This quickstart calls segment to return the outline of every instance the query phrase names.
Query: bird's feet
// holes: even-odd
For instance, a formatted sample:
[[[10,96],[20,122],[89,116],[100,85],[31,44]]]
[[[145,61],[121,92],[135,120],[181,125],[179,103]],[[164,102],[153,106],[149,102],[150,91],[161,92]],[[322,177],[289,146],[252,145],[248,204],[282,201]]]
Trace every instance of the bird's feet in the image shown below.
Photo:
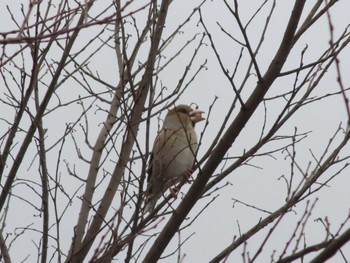
[[[187,182],[191,180],[192,179],[193,180],[192,176],[193,172],[193,171],[193,170],[191,169],[187,170],[184,174],[185,178],[186,176]]]
[[[190,169],[188,170],[183,174],[186,180],[186,182],[188,182],[192,179],[193,181],[192,175],[193,171],[194,170]],[[178,195],[179,190],[178,188],[174,186],[175,187],[170,187],[169,190],[171,195],[175,200],[177,197],[177,193]]]
[[[176,187],[172,187],[169,189],[170,191],[171,196],[175,199],[177,198],[177,194],[179,191],[180,190]]]

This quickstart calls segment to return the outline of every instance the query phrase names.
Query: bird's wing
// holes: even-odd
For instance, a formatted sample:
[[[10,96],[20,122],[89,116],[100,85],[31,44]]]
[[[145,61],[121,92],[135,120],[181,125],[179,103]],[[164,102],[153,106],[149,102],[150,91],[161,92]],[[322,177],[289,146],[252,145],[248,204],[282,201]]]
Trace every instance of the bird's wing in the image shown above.
[[[153,169],[153,164],[152,166],[153,160],[153,150],[150,155],[149,161],[148,164],[147,175],[148,173],[147,179],[147,183],[149,183],[152,175]]]
[[[147,173],[148,173],[147,181],[148,185],[147,190],[147,195],[151,195],[153,191],[152,191],[154,180],[156,180],[154,173],[160,170],[160,167],[154,167],[154,163],[159,157],[159,150],[162,146],[164,143],[162,138],[164,138],[166,132],[165,131],[165,127],[163,127],[161,131],[158,134],[155,140],[152,151],[150,156]],[[158,161],[157,163],[159,165],[160,165]]]

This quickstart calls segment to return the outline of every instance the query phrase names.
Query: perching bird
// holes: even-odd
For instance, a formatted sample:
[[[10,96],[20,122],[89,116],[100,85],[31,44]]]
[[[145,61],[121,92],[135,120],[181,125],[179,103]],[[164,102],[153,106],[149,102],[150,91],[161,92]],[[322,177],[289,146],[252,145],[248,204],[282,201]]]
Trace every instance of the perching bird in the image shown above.
[[[193,173],[191,169],[194,163],[195,157],[198,147],[197,136],[194,127],[196,123],[205,119],[202,116],[203,111],[193,109],[187,105],[179,105],[169,111],[164,121],[163,126],[154,143],[153,149],[150,160],[150,167],[148,171],[148,183],[146,192],[145,211],[148,212],[152,212],[158,199],[166,190],[166,189],[180,181],[183,176],[187,176]]]

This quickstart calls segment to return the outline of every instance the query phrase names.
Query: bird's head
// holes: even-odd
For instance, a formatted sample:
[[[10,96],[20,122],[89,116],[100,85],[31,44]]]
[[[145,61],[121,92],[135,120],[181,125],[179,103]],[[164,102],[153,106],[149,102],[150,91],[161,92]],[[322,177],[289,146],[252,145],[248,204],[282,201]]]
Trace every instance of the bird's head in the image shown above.
[[[182,125],[186,126],[191,124],[193,128],[194,127],[196,123],[204,120],[206,119],[202,117],[203,111],[196,109],[194,109],[187,105],[179,105],[168,111],[167,117],[172,118],[176,118],[180,121]]]

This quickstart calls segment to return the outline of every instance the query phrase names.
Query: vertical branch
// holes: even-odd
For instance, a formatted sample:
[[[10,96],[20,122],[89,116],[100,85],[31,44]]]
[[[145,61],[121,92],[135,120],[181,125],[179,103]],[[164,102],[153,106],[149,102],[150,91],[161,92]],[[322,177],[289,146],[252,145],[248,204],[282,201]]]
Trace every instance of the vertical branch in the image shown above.
[[[329,43],[331,47],[332,52],[334,53],[337,76],[337,81],[340,87],[341,91],[344,101],[348,118],[347,123],[348,121],[348,126],[350,126],[350,107],[349,100],[346,94],[341,75],[340,64],[339,58],[338,58],[335,45],[334,42],[334,28],[329,8],[327,8],[327,16],[329,27],[330,35],[330,39]],[[328,5],[328,0],[326,0],[326,5]]]
[[[75,231],[70,250],[69,255],[73,255],[79,250],[82,245],[82,241],[84,236],[86,225],[91,207],[92,200],[95,188],[97,176],[98,174],[103,151],[105,146],[105,142],[110,135],[115,123],[117,114],[121,106],[121,101],[124,97],[125,83],[125,64],[126,62],[131,69],[134,63],[134,59],[125,62],[126,58],[123,59],[121,44],[122,38],[119,34],[123,27],[122,23],[121,8],[120,1],[116,0],[115,2],[117,9],[116,15],[117,13],[114,37],[115,41],[115,48],[118,65],[120,81],[116,89],[108,111],[108,113],[95,143],[90,161],[90,165],[85,187],[85,191],[83,195],[81,208],[75,229]],[[142,43],[142,38],[138,43]]]
[[[92,199],[95,188],[96,180],[99,169],[100,162],[105,144],[105,142],[114,124],[120,104],[120,100],[122,97],[123,92],[122,87],[118,85],[113,98],[107,117],[94,145],[92,156],[90,162],[90,166],[85,186],[85,191],[82,198],[82,203],[77,223],[75,228],[75,232],[69,254],[74,254],[78,250],[81,245],[86,225],[88,219],[88,215],[91,208]]]
[[[42,196],[41,194],[42,206],[43,219],[42,234],[43,240],[42,240],[41,263],[45,263],[47,260],[48,238],[49,236],[49,206],[48,195],[49,197],[48,190],[48,174],[46,158],[45,137],[45,132],[42,125],[41,119],[38,125],[39,141],[38,139],[39,147],[39,158],[41,170]]]
[[[138,97],[135,100],[130,119],[128,123],[128,130],[126,139],[123,144],[119,158],[115,168],[113,172],[108,186],[99,205],[88,230],[80,246],[75,248],[74,253],[71,253],[71,257],[68,258],[68,262],[82,262],[86,256],[92,244],[100,230],[102,224],[110,206],[125,171],[126,165],[129,161],[129,157],[137,136],[139,125],[141,121],[141,117],[152,80],[155,61],[156,57],[158,54],[158,49],[166,18],[169,5],[170,5],[171,0],[163,0],[159,12],[153,35],[152,37],[150,49],[145,71],[140,84],[139,93]],[[157,5],[156,1],[152,1],[155,9]]]
[[[31,77],[30,82],[26,91],[24,95],[21,99],[20,105],[19,105],[17,113],[15,117],[9,133],[2,153],[0,156],[0,181],[1,181],[3,174],[7,161],[7,159],[10,153],[10,150],[17,132],[19,125],[21,121],[29,100],[34,88],[34,80],[36,77],[38,73],[38,67],[37,60],[33,60],[33,63],[31,73]],[[4,202],[0,202],[0,210],[2,209],[3,203]]]
[[[49,233],[49,203],[48,196],[49,198],[48,181],[48,172],[46,158],[45,135],[45,131],[43,127],[43,123],[42,119],[40,119],[37,126],[38,130],[39,138],[38,142],[39,146],[39,160],[41,171],[40,170],[41,178],[41,182],[42,192],[41,196],[42,206],[43,219],[42,232],[42,238],[41,263],[47,262],[48,243]],[[33,84],[34,88],[36,110],[38,110],[40,106],[40,101],[38,87],[38,82],[37,75],[35,75]],[[33,55],[33,62],[38,60],[40,40],[35,40],[32,53]],[[40,3],[38,3],[37,8],[37,25],[35,29],[35,35],[38,35],[38,28],[40,13]]]
[[[0,231],[0,253],[1,251],[0,256],[0,263],[3,259],[4,263],[11,263],[11,260],[8,249],[5,243],[5,241],[2,234],[2,231]]]
[[[48,188],[48,174],[46,158],[45,135],[45,131],[43,125],[42,119],[40,119],[37,125],[39,136],[38,143],[39,151],[38,149],[39,155],[40,169],[42,193],[41,195],[42,207],[43,218],[42,235],[42,244],[41,259],[41,263],[45,263],[47,260],[48,238],[49,236],[49,206],[48,195],[49,197]],[[38,92],[37,81],[35,85],[36,86],[34,91],[35,93],[35,101],[37,109],[39,108],[39,94]]]

